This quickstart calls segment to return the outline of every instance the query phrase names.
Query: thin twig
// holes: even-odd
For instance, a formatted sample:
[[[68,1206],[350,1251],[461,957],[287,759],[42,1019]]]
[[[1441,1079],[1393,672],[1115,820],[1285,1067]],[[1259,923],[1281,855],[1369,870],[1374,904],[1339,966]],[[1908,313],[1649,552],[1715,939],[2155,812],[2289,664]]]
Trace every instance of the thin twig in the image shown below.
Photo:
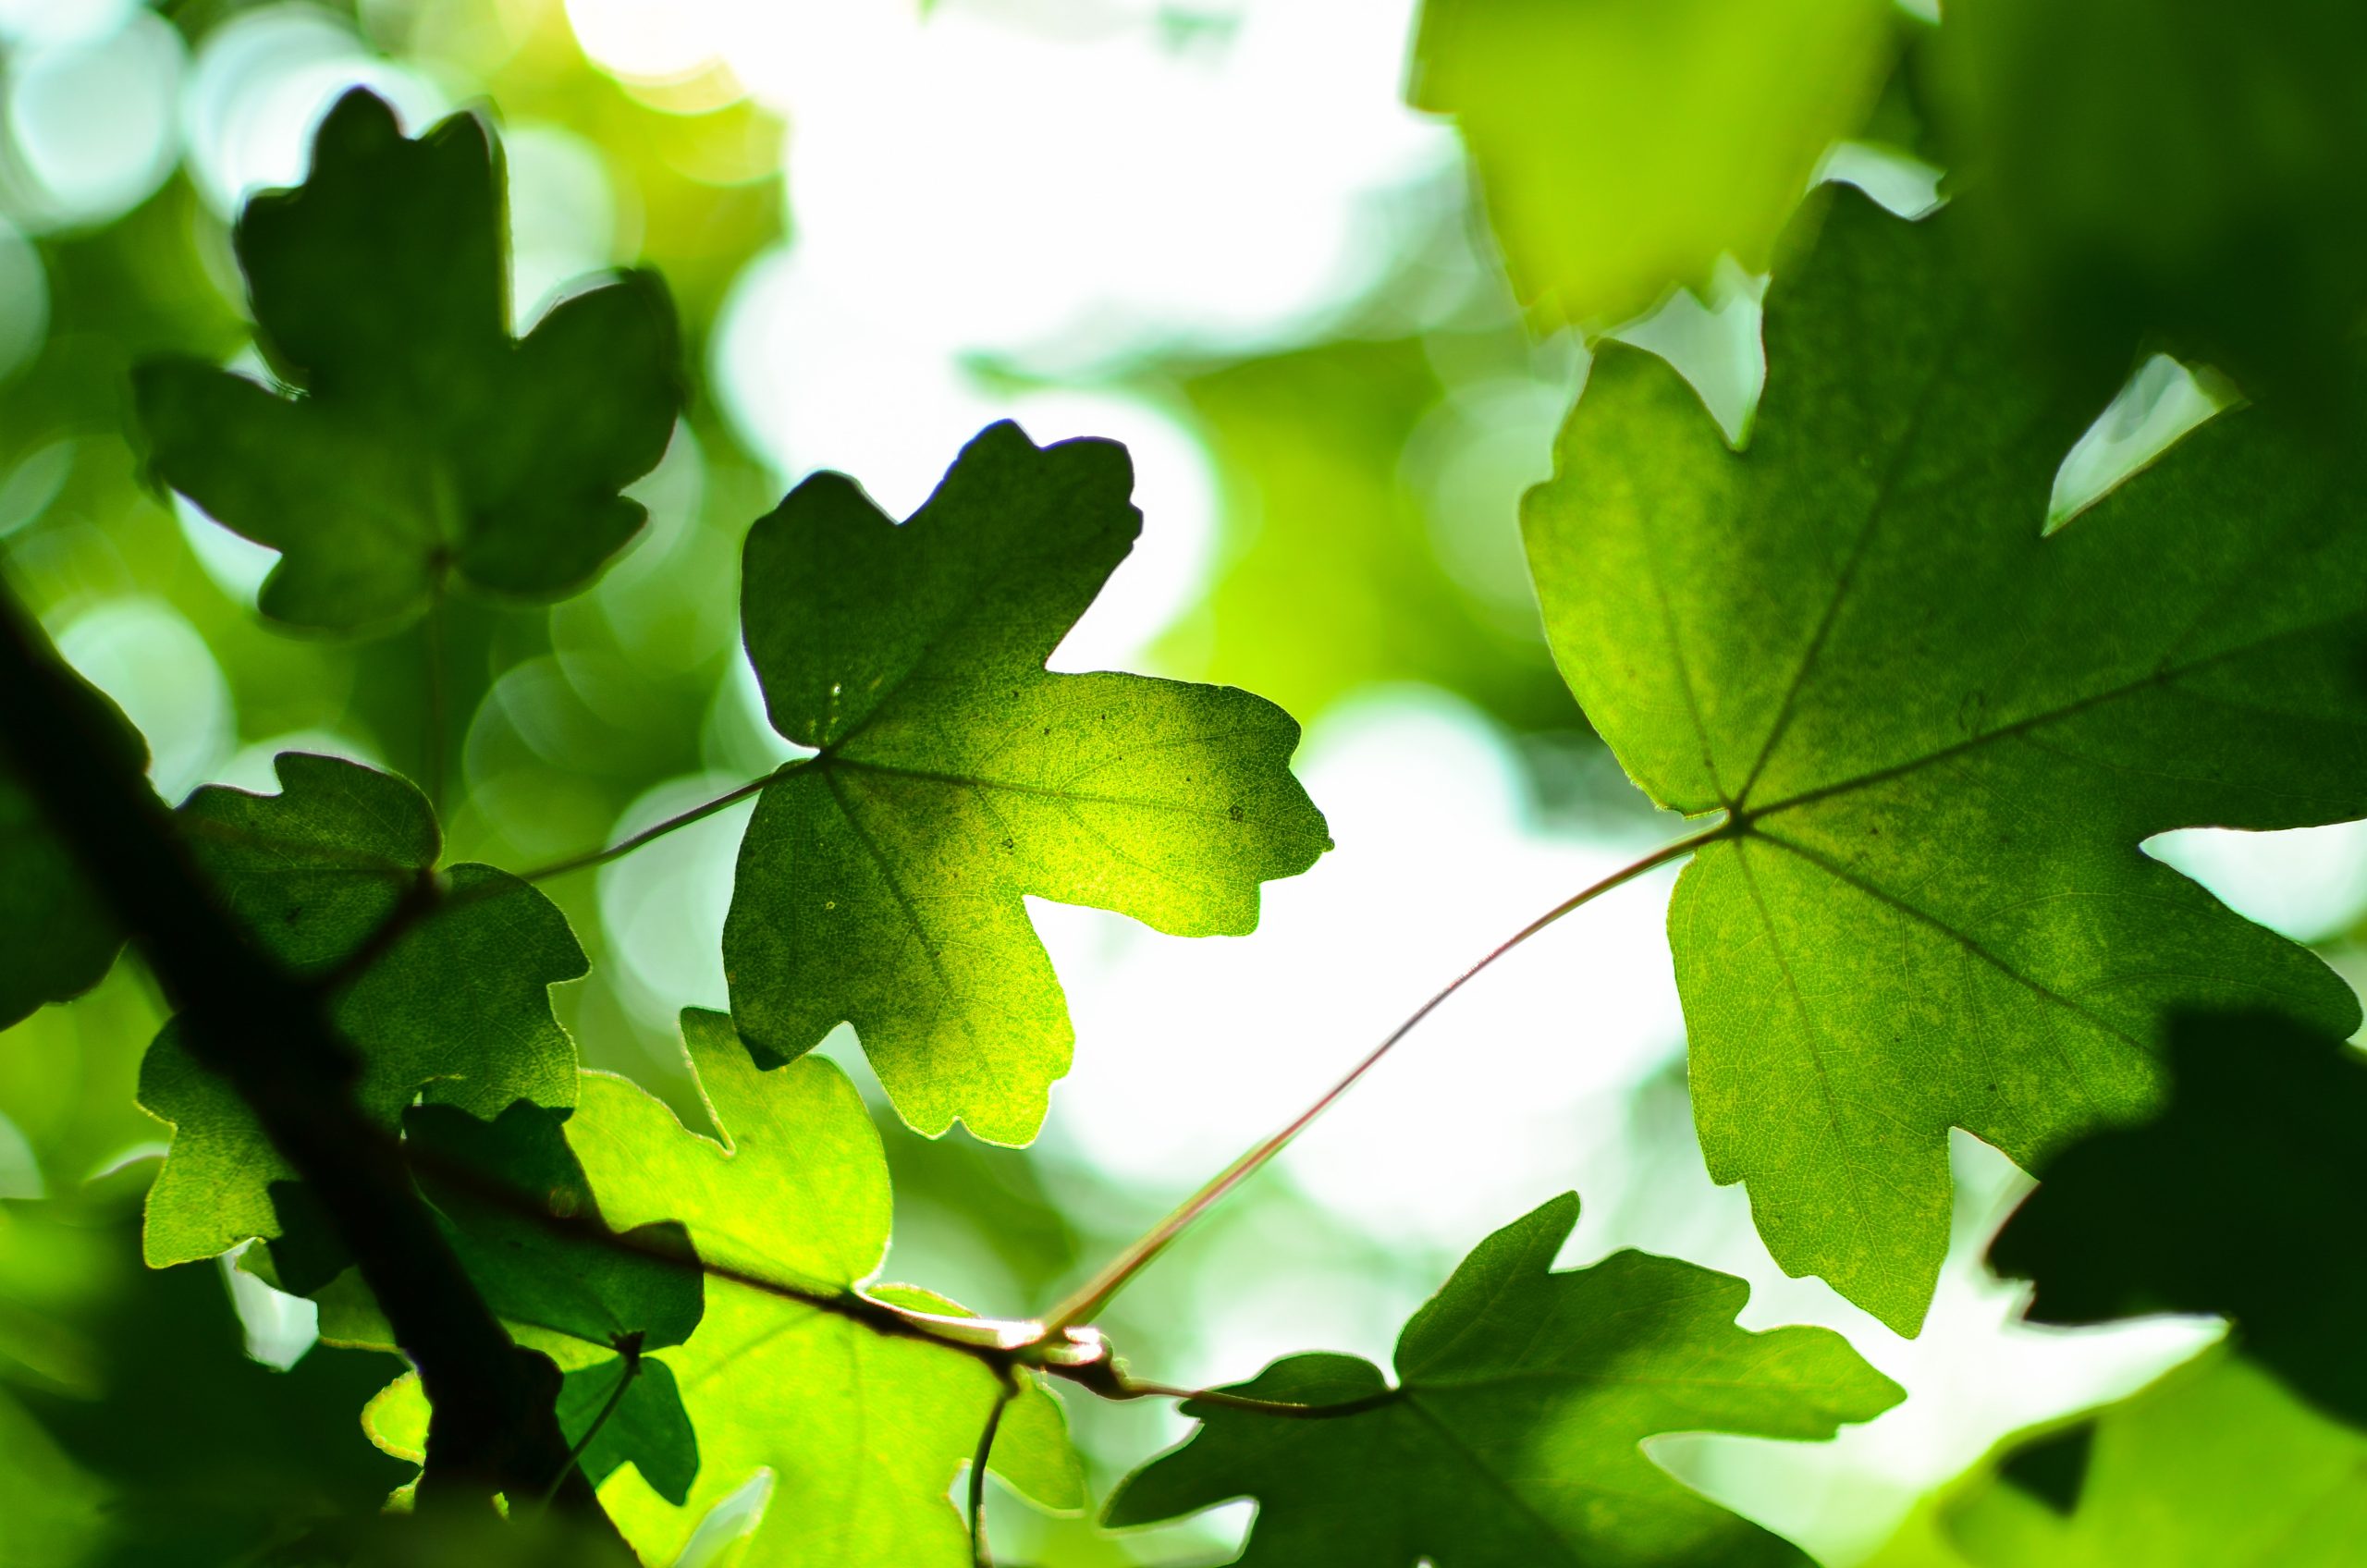
[[[1349,1416],[1382,1407],[1397,1400],[1403,1391],[1393,1388],[1336,1403],[1318,1405],[1259,1399],[1220,1389],[1189,1389],[1134,1378],[1122,1373],[1118,1379],[1118,1391],[1105,1398],[1171,1398],[1187,1403],[1197,1403],[1290,1419],[1327,1419]]]
[[[998,1398],[987,1415],[968,1478],[967,1516],[972,1543],[974,1568],[993,1568],[984,1522],[986,1481],[992,1448],[1005,1410],[1018,1393],[1018,1384],[1006,1368]]]
[[[643,1359],[637,1349],[629,1349],[621,1354],[622,1369],[619,1383],[585,1431],[571,1446],[566,1459],[566,1469],[555,1477],[541,1498],[538,1510],[547,1508],[562,1482],[580,1468],[582,1458],[620,1405],[628,1390],[642,1371]],[[584,1478],[588,1484],[592,1479],[588,1475]]]
[[[514,1191],[460,1164],[448,1164],[411,1145],[405,1149],[415,1169],[467,1186],[475,1194],[563,1236],[697,1269],[706,1276],[849,1319],[882,1336],[925,1340],[1000,1371],[1024,1365],[1109,1398],[1174,1397],[1299,1417],[1352,1414],[1385,1397],[1326,1407],[1287,1405],[1210,1390],[1185,1390],[1134,1380],[1116,1369],[1105,1341],[1081,1324],[1196,1220],[1267,1162],[1347,1091],[1446,999],[1505,955],[1571,913],[1629,881],[1739,830],[1731,819],[1679,839],[1572,895],[1501,943],[1421,1005],[1315,1104],[1235,1161],[1106,1268],[1048,1320],[950,1317],[902,1309],[852,1290],[790,1281],[677,1249],[645,1235],[615,1232],[595,1219],[552,1214],[541,1194]]]
[[[695,823],[759,792],[787,770],[802,766],[803,758],[779,770],[740,786],[717,797],[641,831],[609,847],[583,852],[534,869],[514,874],[519,879],[532,884],[617,860],[671,832]]]
[[[1672,842],[1572,895],[1499,944],[1425,1001],[1327,1092],[1278,1131],[1246,1151],[1071,1294],[1046,1320],[1055,1331],[1090,1320],[1128,1282],[1214,1206],[1266,1165],[1378,1064],[1441,1004],[1497,962],[1568,914],[1629,881],[1735,831],[1733,820],[1725,820]]]
[[[768,1275],[683,1249],[662,1231],[615,1231],[592,1215],[554,1213],[546,1192],[521,1189],[495,1179],[470,1162],[444,1158],[374,1127],[370,1135],[399,1150],[412,1170],[539,1227],[555,1237],[701,1273],[705,1277],[850,1320],[883,1337],[917,1340],[937,1344],[998,1369],[1021,1362],[1036,1365],[1036,1351],[1045,1337],[1041,1326],[1032,1321],[975,1317],[956,1318],[902,1308],[855,1291]]]

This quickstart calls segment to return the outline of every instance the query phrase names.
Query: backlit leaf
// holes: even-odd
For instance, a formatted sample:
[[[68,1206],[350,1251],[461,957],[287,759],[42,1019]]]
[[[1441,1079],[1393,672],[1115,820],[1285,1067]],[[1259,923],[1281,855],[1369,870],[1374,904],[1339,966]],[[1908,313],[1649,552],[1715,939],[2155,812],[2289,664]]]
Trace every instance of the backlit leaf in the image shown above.
[[[704,1322],[687,1345],[662,1353],[697,1430],[701,1467],[685,1507],[674,1507],[629,1473],[604,1487],[603,1501],[647,1561],[671,1562],[708,1508],[768,1468],[775,1490],[743,1561],[748,1567],[893,1563],[911,1568],[967,1568],[971,1549],[947,1490],[975,1449],[998,1390],[995,1375],[975,1357],[916,1339],[892,1338],[795,1297],[711,1275]],[[568,1135],[612,1225],[681,1220],[702,1258],[743,1274],[831,1296],[860,1291],[932,1311],[960,1311],[933,1296],[871,1282],[887,1249],[891,1195],[877,1134],[850,1083],[826,1058],[809,1058],[779,1071],[760,1072],[723,1016],[693,1011],[682,1015],[685,1044],[717,1137],[686,1131],[663,1104],[621,1078],[587,1073]],[[1025,1494],[1057,1508],[1082,1504],[1082,1482],[1058,1403],[1027,1375],[994,1448],[995,1469]]]
[[[746,643],[777,730],[820,754],[785,768],[763,792],[742,844],[723,948],[735,1023],[761,1061],[792,1060],[848,1020],[904,1120],[931,1135],[960,1119],[981,1139],[1017,1145],[1034,1137],[1073,1043],[1064,997],[1023,904],[1023,894],[1115,910],[1173,935],[1245,934],[1256,926],[1261,882],[1303,872],[1330,845],[1323,820],[1287,767],[1299,728],[1274,705],[1241,691],[1122,674],[1049,674],[1044,662],[1130,549],[1141,525],[1122,447],[1084,439],[1039,449],[1008,423],[975,438],[926,506],[898,526],[844,476],[822,473],[801,485],[748,536],[743,594]]]
[[[2161,1038],[2174,1009],[2268,1005],[2342,1035],[2360,1021],[2351,989],[2308,952],[2244,920],[2137,848],[2151,834],[2201,824],[2275,829],[2367,815],[2367,540],[2349,478],[2257,409],[2217,417],[2053,536],[2042,536],[2054,472],[2091,411],[2052,406],[2014,359],[2013,339],[1956,263],[1953,214],[1908,226],[1845,193],[1797,276],[1779,277],[1767,303],[1768,384],[1751,450],[1732,453],[1672,369],[1635,349],[1606,348],[1558,446],[1556,478],[1527,500],[1524,524],[1554,653],[1588,716],[1652,799],[1688,814],[1727,813],[1728,834],[1696,853],[1674,894],[1668,923],[1690,1038],[1693,1106],[1711,1175],[1748,1182],[1759,1230],[1787,1271],[1817,1274],[1903,1333],[1919,1326],[1949,1238],[1948,1128],[1960,1125],[2030,1168],[2076,1133],[2144,1114],[2162,1093]]]
[[[2214,1351],[2115,1405],[2015,1439],[1940,1494],[1867,1568],[2354,1568],[2367,1533],[2367,1436],[2315,1413],[2244,1357]]]

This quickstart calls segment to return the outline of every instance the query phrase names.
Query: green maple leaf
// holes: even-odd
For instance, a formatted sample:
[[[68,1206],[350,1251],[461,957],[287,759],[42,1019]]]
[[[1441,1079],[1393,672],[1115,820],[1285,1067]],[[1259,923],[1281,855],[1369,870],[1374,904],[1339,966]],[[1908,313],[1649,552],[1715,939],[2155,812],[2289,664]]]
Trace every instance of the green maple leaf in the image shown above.
[[[1429,1560],[1458,1568],[1521,1568],[1546,1562],[1634,1565],[1806,1564],[1797,1549],[1699,1496],[1650,1461],[1639,1443],[1652,1434],[1709,1430],[1800,1439],[1830,1439],[1840,1424],[1870,1420],[1903,1396],[1833,1331],[1802,1327],[1748,1332],[1733,1321],[1748,1295],[1743,1281],[1675,1260],[1623,1251],[1588,1268],[1554,1274],[1550,1266],[1577,1220],[1577,1197],[1564,1194],[1485,1240],[1405,1327],[1395,1348],[1396,1386],[1368,1362],[1338,1354],[1292,1356],[1225,1392],[1298,1405],[1347,1405],[1351,1414],[1292,1419],[1200,1401],[1182,1407],[1203,1423],[1192,1439],[1125,1480],[1107,1508],[1111,1525],[1149,1524],[1246,1496],[1258,1501],[1257,1520],[1239,1563],[1301,1568],[1408,1568]]]
[[[1330,845],[1323,820],[1287,767],[1299,728],[1273,704],[1237,690],[1120,674],[1049,674],[1043,663],[1132,546],[1140,526],[1123,448],[1104,440],[1068,441],[1040,449],[1007,423],[976,436],[925,507],[899,527],[840,474],[808,479],[750,532],[742,597],[746,643],[777,730],[820,754],[787,766],[764,790],[742,847],[723,948],[735,1023],[761,1061],[792,1060],[850,1020],[903,1120],[933,1135],[960,1119],[981,1139],[1014,1145],[1033,1138],[1072,1054],[1073,1035],[1061,989],[1025,913],[1022,894],[1119,911],[1171,935],[1245,934],[1257,925],[1260,882],[1302,872]]]
[[[112,913],[93,892],[31,795],[14,778],[4,748],[0,748],[0,1030],[18,1023],[46,1002],[66,1000],[89,989],[105,976],[125,939]],[[92,733],[103,736],[123,766],[138,774],[147,771],[146,741],[110,700],[86,683],[76,683]]]
[[[2160,1039],[2174,1009],[2266,1004],[2342,1035],[2360,1020],[2349,987],[2306,951],[2238,917],[2137,847],[2152,833],[2202,824],[2275,829],[2367,815],[2367,529],[2313,447],[2255,410],[2218,417],[2052,536],[2042,535],[2054,472],[2083,419],[2044,400],[1956,259],[1952,214],[1907,226],[1844,193],[1799,276],[1779,279],[1767,303],[1768,386],[1751,450],[1730,452],[1673,370],[1635,349],[1607,348],[1558,445],[1556,478],[1527,499],[1524,525],[1551,641],[1570,687],[1631,777],[1664,806],[1728,817],[1681,877],[1669,912],[1698,1126],[1712,1177],[1748,1182],[1758,1228],[1786,1271],[1817,1274],[1902,1333],[1920,1325],[1949,1237],[1948,1128],[1964,1127],[2029,1168],[2081,1130],[2142,1115],[2161,1094]]]
[[[2274,1564],[2275,1568],[2355,1568],[2367,1530],[2367,1435],[2311,1410],[2244,1357],[2214,1351],[2114,1405],[2034,1434],[2018,1435],[1934,1500],[1868,1568],[2114,1568],[2135,1562],[2152,1568],[2225,1568],[2230,1564]]]
[[[1989,1257],[1999,1272],[2036,1283],[2028,1317],[2045,1323],[2090,1324],[2151,1313],[2220,1313],[2235,1318],[2242,1350],[2323,1409],[2367,1428],[2367,1353],[2359,1328],[2367,1308],[2367,1256],[2352,1246],[2327,1246],[2367,1210],[2367,1158],[2359,1138],[2367,1122],[2367,1059],[2341,1041],[2265,1014],[2179,1019],[2171,1033],[2172,1100],[2158,1120],[2140,1127],[2103,1131],[2048,1160],[2042,1182],[1992,1241]]]
[[[628,1472],[604,1486],[601,1500],[647,1561],[670,1562],[715,1502],[769,1469],[776,1488],[743,1563],[964,1568],[972,1552],[947,1489],[975,1447],[1000,1390],[994,1373],[972,1355],[917,1339],[892,1337],[805,1301],[716,1274],[707,1280],[705,1318],[687,1345],[663,1354],[697,1429],[702,1468],[683,1507],[667,1502]],[[923,1292],[869,1283],[886,1253],[891,1206],[887,1168],[876,1130],[844,1073],[825,1059],[810,1058],[776,1072],[760,1072],[725,1017],[693,1010],[682,1016],[688,1057],[720,1141],[685,1130],[665,1105],[621,1078],[587,1072],[567,1134],[610,1224],[683,1223],[702,1260],[828,1298],[860,1292],[935,1312],[961,1310]],[[1057,1508],[1082,1505],[1082,1482],[1058,1403],[1024,1373],[1022,1393],[1006,1415],[994,1451],[994,1468],[1022,1492]]]
[[[1765,269],[1777,236],[1832,143],[1855,132],[1872,107],[1892,52],[1893,16],[1882,0],[1673,0],[1652,5],[1572,4],[1565,0],[1424,0],[1410,98],[1417,107],[1454,115],[1474,162],[1494,230],[1520,294],[1572,323],[1608,326],[1642,313],[1675,285],[1707,283],[1721,255],[1733,255],[1752,272]]]
[[[444,874],[439,908],[423,917],[340,989],[332,1018],[362,1060],[356,1092],[363,1109],[392,1132],[417,1096],[490,1120],[518,1098],[562,1109],[575,1099],[574,1046],[550,1011],[548,986],[584,974],[587,962],[558,909],[532,887],[487,865],[461,864]],[[218,786],[197,790],[178,813],[188,844],[230,913],[262,948],[300,974],[325,977],[359,951],[432,873],[440,839],[428,802],[406,780],[336,759],[289,752],[276,759],[282,793],[264,797]],[[215,1256],[248,1238],[282,1233],[270,1186],[294,1180],[239,1096],[192,1057],[171,1021],[141,1066],[140,1104],[176,1128],[171,1148],[149,1194],[143,1246],[156,1267]]]
[[[237,533],[284,553],[260,593],[265,613],[304,626],[348,630],[401,619],[421,611],[452,579],[497,594],[547,600],[581,587],[641,529],[646,512],[617,492],[656,464],[683,398],[671,306],[655,275],[635,273],[566,299],[521,340],[510,337],[503,178],[497,149],[477,118],[459,115],[409,141],[384,103],[358,90],[342,98],[321,127],[307,182],[250,202],[234,235],[263,348],[291,398],[199,361],[166,359],[141,365],[134,379],[138,411],[157,475]]]

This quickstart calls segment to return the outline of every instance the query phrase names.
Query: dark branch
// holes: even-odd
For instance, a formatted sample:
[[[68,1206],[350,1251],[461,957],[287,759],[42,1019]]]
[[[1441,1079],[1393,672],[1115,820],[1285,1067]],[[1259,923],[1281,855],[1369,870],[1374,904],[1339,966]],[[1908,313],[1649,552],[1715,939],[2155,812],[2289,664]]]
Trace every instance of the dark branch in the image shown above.
[[[331,1023],[323,992],[298,980],[250,946],[223,911],[177,834],[172,815],[108,731],[108,717],[7,589],[0,586],[0,753],[143,955],[181,1017],[192,1053],[239,1092],[281,1155],[310,1187],[359,1268],[434,1403],[422,1501],[503,1493],[531,1499],[552,1489],[561,1511],[607,1524],[592,1488],[573,1467],[554,1409],[560,1376],[547,1359],[517,1347],[473,1287],[411,1182],[398,1148],[362,1115],[351,1093],[357,1063]]]

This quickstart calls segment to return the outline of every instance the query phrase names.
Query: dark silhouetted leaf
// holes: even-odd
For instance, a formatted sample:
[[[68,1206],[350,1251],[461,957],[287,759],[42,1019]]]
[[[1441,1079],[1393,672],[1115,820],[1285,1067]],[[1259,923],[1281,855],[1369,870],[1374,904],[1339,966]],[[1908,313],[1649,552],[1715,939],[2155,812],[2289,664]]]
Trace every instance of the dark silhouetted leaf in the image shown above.
[[[2048,349],[2089,374],[2122,375],[2141,349],[2163,345],[2226,371],[2256,392],[2339,393],[2352,376],[2367,312],[2367,279],[2357,262],[2367,242],[2367,188],[2357,176],[2367,156],[2367,10],[2317,0],[2262,0],[2238,6],[2200,0],[1981,0],[1949,9],[1939,35],[1937,82],[1950,160],[1980,193],[1987,237]]]
[[[566,1372],[555,1407],[560,1428],[572,1446],[582,1446],[579,1463],[593,1484],[598,1486],[631,1463],[654,1494],[678,1506],[685,1502],[701,1465],[696,1436],[670,1366],[661,1358],[609,1356]],[[369,1403],[362,1419],[370,1439],[387,1453],[418,1465],[425,1460],[430,1408],[414,1372],[386,1387]],[[629,1365],[638,1368],[612,1411],[609,1404]]]
[[[313,1524],[374,1512],[404,1473],[371,1449],[354,1424],[366,1398],[399,1363],[380,1354],[321,1348],[284,1373],[250,1360],[222,1279],[214,1269],[152,1273],[138,1267],[129,1225],[93,1224],[92,1215],[48,1205],[11,1205],[0,1217],[0,1305],[18,1324],[31,1307],[73,1339],[74,1387],[37,1384],[12,1357],[0,1356],[0,1431],[21,1419],[38,1425],[50,1452],[0,1451],[0,1502],[7,1500],[19,1466],[69,1458],[80,1470],[55,1476],[68,1501],[82,1491],[86,1506],[59,1517],[0,1511],[0,1560],[16,1568],[205,1568],[255,1561],[264,1549],[295,1540]],[[55,1555],[35,1554],[43,1535],[18,1535],[20,1524],[44,1532]]]
[[[2241,1348],[2324,1410],[2367,1428],[2367,1254],[2342,1243],[2367,1207],[2367,1059],[2342,1041],[2270,1014],[2180,1018],[2171,1032],[2172,1101],[2159,1119],[2144,1126],[2102,1132],[2048,1160],[2041,1187],[2025,1200],[1991,1244],[1990,1260],[2000,1272],[2036,1283],[2029,1317],[2048,1323],[2091,1324],[2152,1312],[2216,1313],[2236,1318]]]

